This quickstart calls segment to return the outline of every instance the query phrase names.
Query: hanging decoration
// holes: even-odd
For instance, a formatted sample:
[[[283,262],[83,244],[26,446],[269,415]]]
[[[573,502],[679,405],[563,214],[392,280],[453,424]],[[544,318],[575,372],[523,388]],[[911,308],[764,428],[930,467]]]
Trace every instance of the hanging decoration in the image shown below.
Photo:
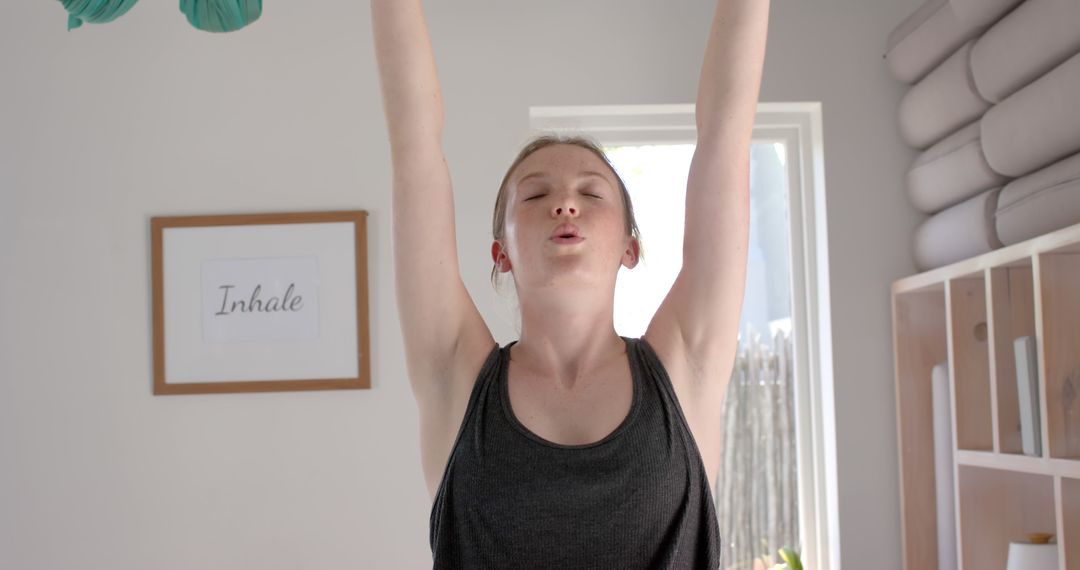
[[[190,24],[197,29],[215,33],[236,31],[259,19],[262,9],[262,0],[180,0],[180,9],[185,15]]]
[[[220,33],[240,30],[260,18],[262,10],[262,0],[180,0],[179,9],[194,28],[207,32]],[[134,6],[137,0],[60,0],[64,8],[68,13],[68,30],[80,27],[85,22],[100,24],[110,22],[123,15]]]
[[[84,22],[97,23],[104,23],[112,21],[125,13],[135,4],[137,0],[60,0],[69,14],[67,30],[80,27]]]

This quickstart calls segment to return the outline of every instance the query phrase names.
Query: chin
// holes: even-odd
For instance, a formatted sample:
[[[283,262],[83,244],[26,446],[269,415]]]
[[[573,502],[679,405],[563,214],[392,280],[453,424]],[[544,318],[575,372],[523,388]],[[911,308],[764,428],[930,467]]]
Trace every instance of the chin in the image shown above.
[[[545,286],[560,288],[592,288],[601,286],[606,281],[598,269],[589,270],[588,268],[578,266],[576,267],[565,266],[551,268],[543,282]]]

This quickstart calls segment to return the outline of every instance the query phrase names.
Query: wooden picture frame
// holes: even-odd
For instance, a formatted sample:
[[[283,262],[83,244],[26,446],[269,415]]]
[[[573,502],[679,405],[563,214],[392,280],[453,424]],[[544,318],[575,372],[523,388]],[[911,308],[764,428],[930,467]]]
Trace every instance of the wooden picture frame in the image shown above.
[[[366,210],[287,213],[151,217],[151,258],[154,395],[292,391],[370,388]]]

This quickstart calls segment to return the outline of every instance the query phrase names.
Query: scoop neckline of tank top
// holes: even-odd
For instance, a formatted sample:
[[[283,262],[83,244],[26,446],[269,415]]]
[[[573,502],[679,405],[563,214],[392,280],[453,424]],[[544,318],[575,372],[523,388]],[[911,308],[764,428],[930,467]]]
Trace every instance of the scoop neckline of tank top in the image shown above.
[[[504,415],[514,428],[523,435],[532,440],[547,447],[564,450],[581,450],[593,448],[606,444],[617,438],[626,431],[637,415],[640,405],[642,386],[637,369],[632,361],[632,341],[627,337],[620,335],[626,347],[626,355],[631,373],[632,389],[632,401],[629,411],[622,421],[614,430],[598,441],[584,444],[572,445],[562,444],[548,440],[534,433],[518,420],[512,409],[509,396],[508,385],[509,355],[510,347],[518,342],[516,339],[500,349],[500,363],[498,377],[501,405]]]

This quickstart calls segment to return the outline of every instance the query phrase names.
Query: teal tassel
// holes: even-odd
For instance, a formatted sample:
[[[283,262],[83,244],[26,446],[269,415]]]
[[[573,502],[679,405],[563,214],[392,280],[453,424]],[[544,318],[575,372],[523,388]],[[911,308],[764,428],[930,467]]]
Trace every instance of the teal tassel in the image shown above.
[[[107,23],[123,15],[135,4],[137,0],[60,0],[64,8],[69,13],[67,28],[69,30],[80,27],[84,22],[95,23]]]
[[[180,9],[185,15],[190,24],[197,29],[215,33],[235,31],[244,27],[257,20],[261,16],[262,6],[262,0],[180,0]]]

